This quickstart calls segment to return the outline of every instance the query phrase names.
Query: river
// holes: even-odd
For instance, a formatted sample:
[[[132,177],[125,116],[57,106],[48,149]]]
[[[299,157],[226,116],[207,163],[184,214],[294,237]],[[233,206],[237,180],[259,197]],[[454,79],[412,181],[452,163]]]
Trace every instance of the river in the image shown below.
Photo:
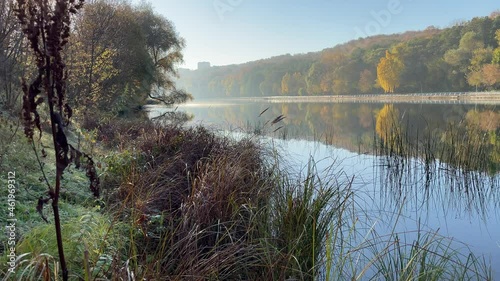
[[[474,254],[482,256],[493,265],[500,265],[500,218],[497,211],[500,203],[500,111],[496,104],[455,104],[441,101],[437,104],[427,103],[400,103],[392,104],[355,102],[351,103],[292,101],[225,99],[226,100],[197,101],[180,106],[176,109],[192,115],[191,124],[200,124],[227,132],[240,132],[264,136],[266,142],[279,150],[284,157],[300,170],[313,158],[319,172],[326,171],[335,173],[340,182],[352,182],[352,187],[356,194],[357,205],[362,211],[357,214],[360,223],[372,232],[399,232],[407,242],[415,238],[415,230],[419,229],[448,238],[465,254],[467,245]],[[151,117],[165,110],[152,106]],[[500,269],[492,265],[494,276],[500,276]]]

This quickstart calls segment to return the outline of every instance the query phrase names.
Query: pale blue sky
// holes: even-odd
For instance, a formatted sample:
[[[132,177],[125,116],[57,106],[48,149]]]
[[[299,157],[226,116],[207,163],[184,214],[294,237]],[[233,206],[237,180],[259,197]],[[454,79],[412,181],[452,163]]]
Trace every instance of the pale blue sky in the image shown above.
[[[450,1],[432,0],[149,0],[156,12],[164,15],[174,23],[179,34],[186,39],[187,46],[184,51],[185,64],[180,67],[195,68],[198,61],[208,61],[213,65],[225,65],[250,61],[288,53],[292,54],[318,51],[360,37],[378,34],[387,34],[424,29],[429,26],[446,27],[460,20],[468,20],[477,16],[486,16],[500,8],[500,2],[488,0],[471,1],[461,0]]]

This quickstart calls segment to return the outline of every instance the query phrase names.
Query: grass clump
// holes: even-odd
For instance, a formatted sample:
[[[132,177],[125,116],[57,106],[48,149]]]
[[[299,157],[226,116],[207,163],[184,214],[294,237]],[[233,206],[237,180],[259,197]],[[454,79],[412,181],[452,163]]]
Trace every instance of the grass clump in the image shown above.
[[[116,177],[122,179],[118,185],[107,190],[110,209],[122,220],[129,222],[129,241],[122,255],[135,257],[131,259],[132,271],[151,277],[168,276],[172,279],[197,278],[204,276],[215,276],[219,279],[238,279],[251,275],[258,263],[258,244],[252,240],[257,234],[259,230],[256,222],[259,212],[268,201],[272,182],[264,175],[266,169],[261,148],[249,140],[236,141],[226,138],[217,136],[203,128],[181,129],[177,127],[159,128],[144,136],[134,155],[125,163],[109,162],[108,167],[108,176],[105,183],[117,183]]]
[[[107,265],[101,261],[107,258],[107,254],[112,248],[112,239],[109,239],[108,234],[110,227],[109,221],[103,216],[95,212],[90,212],[80,209],[78,213],[88,212],[84,216],[66,219],[62,226],[64,242],[67,246],[66,254],[68,266],[71,270],[70,279],[75,280],[82,280],[88,271],[94,276],[98,276],[100,272],[111,265],[111,259],[107,259]],[[18,269],[15,275],[9,277],[19,280],[40,280],[39,276],[49,276],[60,270],[57,261],[57,242],[54,228],[49,224],[44,224],[36,227],[26,234],[17,246],[18,253],[24,253],[18,257],[17,265]],[[41,280],[51,280],[44,277]]]
[[[332,228],[341,229],[347,223],[345,215],[349,212],[352,203],[353,195],[349,183],[341,184],[337,183],[331,175],[324,175],[320,177],[312,159],[303,178],[295,178],[285,173],[279,174],[280,178],[273,192],[268,208],[271,215],[269,221],[271,232],[267,234],[275,239],[275,249],[281,256],[282,264],[278,275],[279,279],[292,276],[301,280],[313,280],[320,276],[324,275],[325,268],[323,263],[326,257],[326,245],[328,236]]]
[[[436,232],[426,232],[418,230],[414,233],[392,233],[386,236],[380,236],[376,237],[371,241],[365,241],[373,255],[370,264],[371,268],[366,267],[376,278],[386,280],[493,280],[491,273],[491,268],[487,265],[486,261],[470,253],[469,248],[448,238],[441,236]],[[417,238],[409,239],[405,238],[409,234],[416,234]]]

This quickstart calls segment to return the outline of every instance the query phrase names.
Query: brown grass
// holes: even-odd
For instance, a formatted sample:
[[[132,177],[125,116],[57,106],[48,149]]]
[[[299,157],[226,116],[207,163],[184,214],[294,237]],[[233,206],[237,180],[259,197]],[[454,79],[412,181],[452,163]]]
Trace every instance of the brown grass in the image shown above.
[[[119,164],[126,167],[118,168],[110,164],[114,172],[109,173],[104,185],[108,184],[107,195],[110,209],[119,216],[121,220],[132,220],[136,228],[128,248],[128,256],[136,255],[138,263],[150,268],[138,268],[134,270],[151,272],[156,277],[160,274],[168,274],[170,279],[182,279],[190,276],[196,279],[202,276],[214,276],[239,279],[251,272],[250,268],[258,266],[258,245],[250,239],[257,230],[255,223],[256,215],[268,201],[271,183],[265,180],[266,169],[263,150],[256,143],[246,139],[237,141],[216,135],[201,127],[187,129],[149,125],[146,130],[135,139],[136,151],[130,161]],[[153,255],[155,263],[147,262]]]

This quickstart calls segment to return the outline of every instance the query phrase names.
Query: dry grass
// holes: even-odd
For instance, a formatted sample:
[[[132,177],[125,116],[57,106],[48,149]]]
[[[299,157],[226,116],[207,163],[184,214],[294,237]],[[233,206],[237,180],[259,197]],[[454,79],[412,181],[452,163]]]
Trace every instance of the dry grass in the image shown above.
[[[124,254],[137,257],[135,271],[148,272],[152,274],[167,274],[172,279],[182,279],[187,277],[214,276],[224,279],[239,279],[253,271],[251,267],[259,267],[258,246],[252,238],[257,230],[256,224],[259,211],[267,204],[272,182],[264,175],[269,172],[266,167],[263,150],[256,143],[246,139],[237,141],[215,135],[203,128],[181,129],[177,127],[153,127],[150,131],[138,138],[136,152],[124,163],[109,163],[107,182],[109,187],[107,196],[110,208],[121,220],[130,220],[135,229],[127,247],[129,252]],[[147,268],[140,268],[139,264],[147,264]],[[154,263],[147,262],[153,257]]]

